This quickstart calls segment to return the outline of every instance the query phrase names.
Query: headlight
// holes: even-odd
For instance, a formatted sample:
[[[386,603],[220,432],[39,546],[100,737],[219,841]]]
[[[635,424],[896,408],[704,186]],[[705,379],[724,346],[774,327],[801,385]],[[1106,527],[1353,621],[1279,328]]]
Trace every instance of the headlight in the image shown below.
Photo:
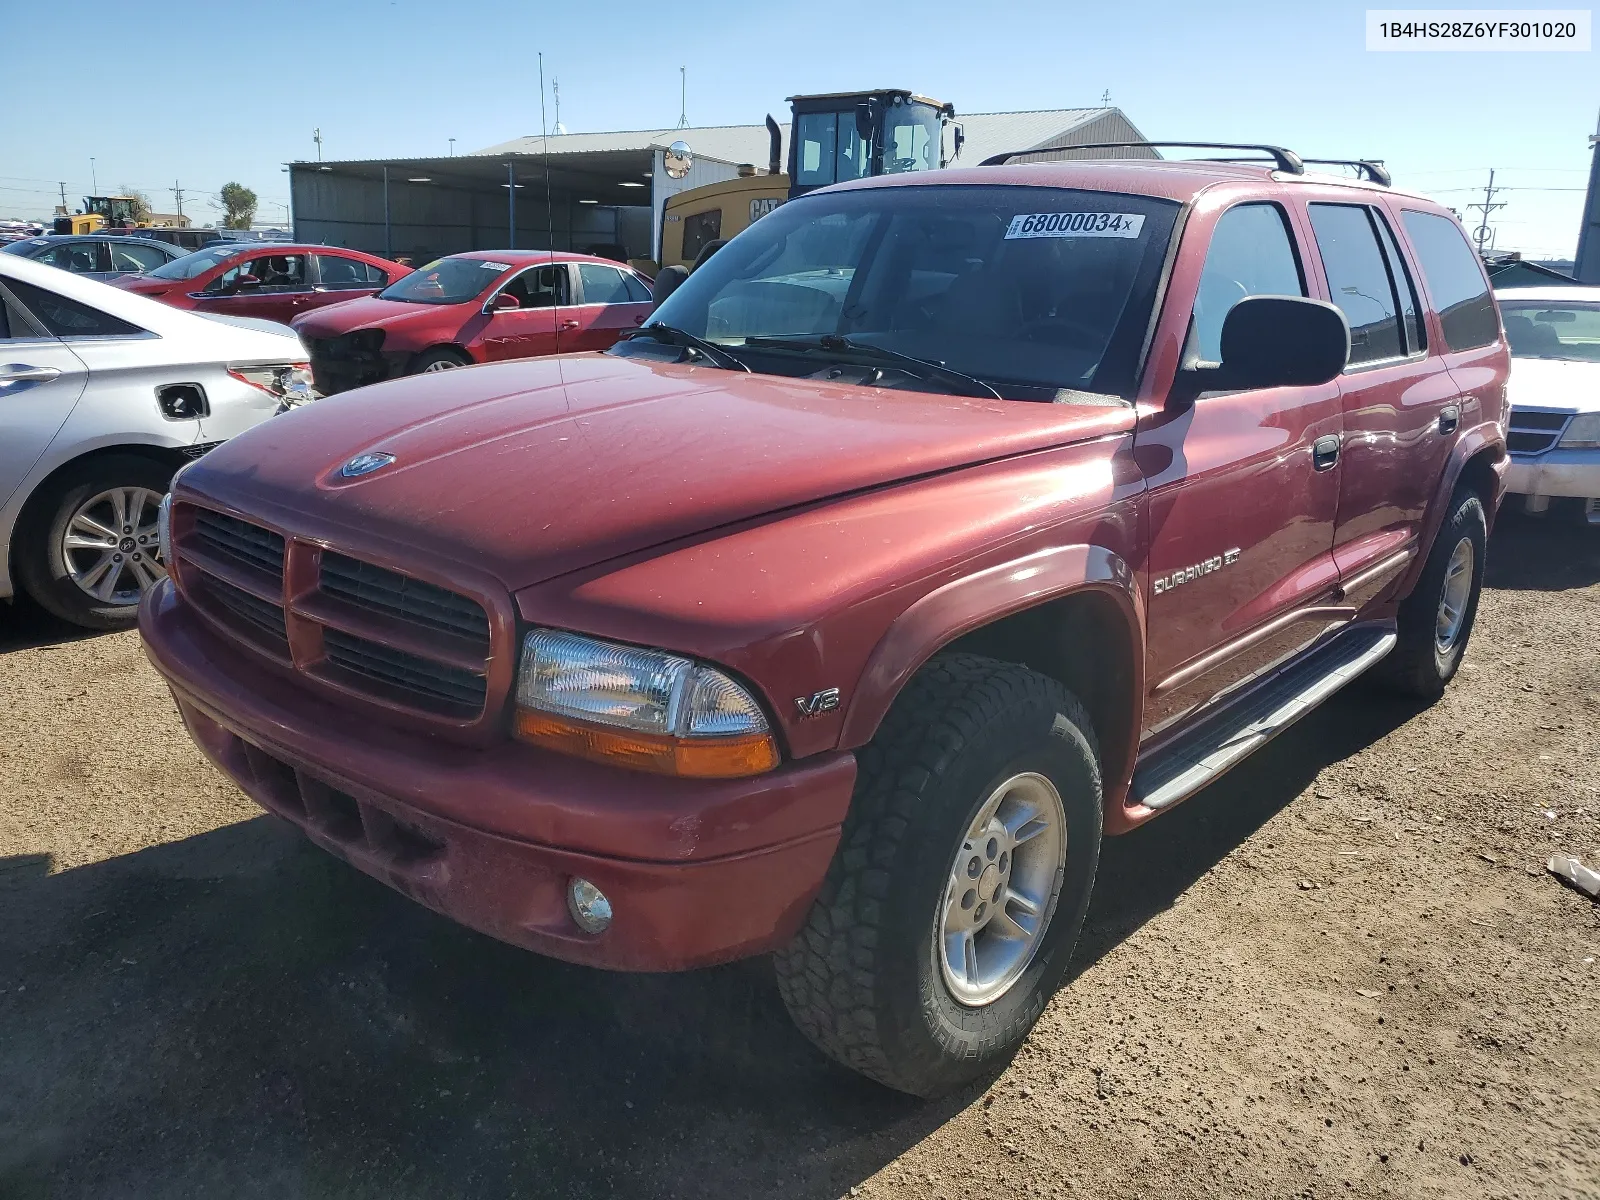
[[[386,334],[383,329],[366,329],[352,332],[348,336],[348,345],[352,351],[360,353],[375,353],[381,350],[385,340]]]
[[[515,727],[518,737],[557,751],[639,770],[693,777],[738,777],[760,774],[778,765],[778,750],[762,708],[749,691],[719,670],[677,655],[612,643],[554,630],[534,630],[525,636],[519,670]]]
[[[1576,416],[1570,421],[1559,443],[1562,447],[1573,448],[1600,448],[1600,412]]]
[[[163,496],[158,508],[158,551],[162,562],[171,570],[171,522],[172,494],[169,492]]]
[[[310,398],[313,381],[310,363],[303,362],[289,364],[238,366],[230,367],[227,372],[232,377],[268,393],[281,401],[301,403]]]

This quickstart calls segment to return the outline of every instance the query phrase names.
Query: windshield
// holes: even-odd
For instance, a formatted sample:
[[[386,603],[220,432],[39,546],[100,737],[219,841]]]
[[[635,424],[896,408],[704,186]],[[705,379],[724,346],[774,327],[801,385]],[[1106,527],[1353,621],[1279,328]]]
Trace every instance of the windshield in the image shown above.
[[[465,302],[475,299],[495,283],[512,265],[504,262],[462,257],[449,257],[429,263],[407,275],[378,294],[379,298],[401,302],[445,305]]]
[[[1500,305],[1506,335],[1514,358],[1541,358],[1600,363],[1600,303],[1552,303],[1508,302],[1502,298]]]
[[[1050,400],[1063,388],[1131,397],[1158,279],[1177,210],[1176,203],[1139,196],[1041,187],[930,186],[875,188],[807,196],[780,207],[731,241],[670,296],[652,319],[733,350],[754,371],[824,377],[828,369],[811,355],[793,355],[747,338],[838,339],[914,357],[981,380],[1007,398]],[[926,380],[881,385],[946,390]]]
[[[873,141],[860,138],[854,104],[837,112],[804,112],[797,117],[796,185],[806,189],[873,175],[873,157],[878,148]],[[882,143],[881,173],[888,174],[939,168],[942,149],[942,120],[938,111],[925,103],[897,100],[881,111],[881,124],[874,137]]]
[[[227,245],[207,248],[173,260],[149,272],[150,277],[173,280],[183,280],[197,277],[228,258],[243,252],[245,247],[237,245]]]
[[[942,123],[939,113],[930,106],[916,102],[892,104],[885,114],[883,136],[883,172],[887,174],[936,169],[940,166]]]

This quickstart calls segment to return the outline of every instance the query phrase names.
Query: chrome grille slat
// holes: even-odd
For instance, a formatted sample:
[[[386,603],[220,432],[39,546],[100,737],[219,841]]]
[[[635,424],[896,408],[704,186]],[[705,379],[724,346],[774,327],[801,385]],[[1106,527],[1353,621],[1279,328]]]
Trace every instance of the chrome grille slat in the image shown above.
[[[285,548],[284,539],[276,533],[241,520],[205,509],[195,509],[193,533],[207,551],[234,564],[263,571],[281,580]]]
[[[325,593],[424,628],[466,637],[488,648],[490,639],[487,615],[476,602],[441,587],[331,551],[322,554],[320,588]]]
[[[1529,455],[1543,453],[1558,444],[1561,435],[1571,417],[1567,414],[1540,412],[1513,408],[1508,425],[1507,448],[1512,453]]]
[[[325,651],[328,662],[340,668],[418,697],[434,707],[455,713],[474,713],[482,709],[485,699],[485,681],[483,677],[397,650],[326,626],[323,633]]]

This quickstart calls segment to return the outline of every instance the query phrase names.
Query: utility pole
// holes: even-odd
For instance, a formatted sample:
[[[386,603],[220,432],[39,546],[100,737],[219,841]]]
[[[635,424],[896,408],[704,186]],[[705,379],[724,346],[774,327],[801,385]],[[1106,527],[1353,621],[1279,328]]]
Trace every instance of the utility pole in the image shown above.
[[[680,66],[680,118],[676,127],[681,129],[689,126],[686,113],[686,66]]]
[[[322,160],[322,140],[319,126],[314,131],[313,139],[316,146],[317,158],[318,163]]]
[[[61,200],[61,211],[64,215],[69,211],[65,191],[65,184],[63,180],[59,184]]]
[[[1491,168],[1488,183],[1485,189],[1485,199],[1482,203],[1467,204],[1467,208],[1480,210],[1481,216],[1480,223],[1473,236],[1480,256],[1488,247],[1490,231],[1488,224],[1491,213],[1506,207],[1506,202],[1494,202],[1494,196],[1497,191],[1502,191],[1507,189],[1497,189],[1494,183],[1495,171]]]
[[[169,189],[174,195],[176,210],[176,214],[180,221],[180,228],[183,215],[183,197],[184,191],[178,181],[175,180],[174,188]]]
[[[1597,121],[1597,132],[1587,140],[1592,154],[1591,171],[1580,228],[1573,273],[1576,282],[1586,284],[1600,284],[1600,121]]]

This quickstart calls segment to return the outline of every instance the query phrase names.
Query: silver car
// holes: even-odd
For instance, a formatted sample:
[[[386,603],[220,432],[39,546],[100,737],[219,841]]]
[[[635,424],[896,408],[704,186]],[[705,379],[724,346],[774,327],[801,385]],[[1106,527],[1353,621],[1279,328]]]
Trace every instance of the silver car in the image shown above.
[[[1496,294],[1513,360],[1508,389],[1512,407],[1508,433],[1511,466],[1508,476],[1508,491],[1521,497],[1525,512],[1544,513],[1556,505],[1594,525],[1600,525],[1600,286],[1553,286],[1504,290]]]
[[[308,356],[292,330],[269,322],[195,315],[19,256],[0,255],[0,599],[23,591],[61,618],[90,628],[112,628],[132,623],[141,594],[165,575],[158,539],[158,509],[175,471],[211,447],[311,395]]]

